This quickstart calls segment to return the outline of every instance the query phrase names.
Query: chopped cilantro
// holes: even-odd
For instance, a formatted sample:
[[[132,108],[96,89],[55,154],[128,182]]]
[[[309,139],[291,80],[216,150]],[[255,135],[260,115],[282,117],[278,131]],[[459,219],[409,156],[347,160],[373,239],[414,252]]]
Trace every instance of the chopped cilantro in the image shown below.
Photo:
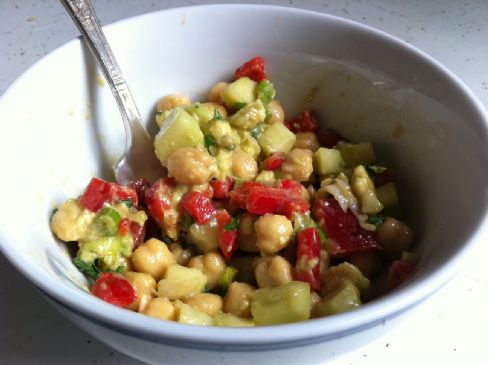
[[[217,107],[216,109],[215,107],[214,112],[213,120],[224,120],[224,119],[220,113]]]
[[[234,103],[233,107],[235,110],[239,110],[246,106],[248,104],[244,102],[237,102],[235,103]]]
[[[133,206],[133,203],[131,199],[126,199],[128,200],[123,200],[122,203],[126,205],[129,209],[130,208]]]
[[[237,230],[239,226],[239,219],[233,216],[230,222],[230,223],[224,225],[224,230],[226,231],[230,231]]]
[[[223,289],[227,289],[230,285],[234,279],[235,275],[236,275],[238,270],[231,266],[227,266],[229,267],[226,267],[222,275],[219,279],[218,282],[219,286]]]
[[[210,147],[216,144],[216,142],[213,136],[211,135],[205,135],[204,140],[205,147],[208,149]]]
[[[388,217],[386,215],[380,214],[376,214],[378,215],[372,215],[368,216],[368,223],[375,225],[377,228],[383,224],[384,222]]]
[[[74,257],[72,261],[75,266],[83,273],[94,279],[97,279],[101,271],[98,267],[95,262],[93,262],[89,263],[82,260],[78,257]]]
[[[119,266],[114,272],[120,273],[121,274],[125,273],[125,268],[123,266]]]
[[[275,90],[273,85],[269,80],[265,79],[264,79],[257,84],[256,89],[258,98],[262,101],[262,103],[266,105],[270,103],[273,99],[275,96]]]
[[[262,133],[263,132],[262,123],[258,123],[255,128],[250,131],[251,135],[256,139],[260,138],[259,137]]]

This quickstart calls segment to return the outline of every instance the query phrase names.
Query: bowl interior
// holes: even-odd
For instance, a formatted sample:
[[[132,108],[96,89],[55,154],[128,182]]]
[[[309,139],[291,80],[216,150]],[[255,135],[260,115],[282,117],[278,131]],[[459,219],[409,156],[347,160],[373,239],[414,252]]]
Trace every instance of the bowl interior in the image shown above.
[[[305,108],[311,108],[317,112],[323,125],[333,128],[352,140],[374,142],[380,160],[392,164],[398,171],[401,202],[417,234],[416,250],[421,257],[418,271],[412,283],[395,294],[399,305],[387,309],[386,304],[391,298],[381,299],[356,312],[373,308],[377,316],[389,314],[419,299],[422,286],[454,262],[471,242],[485,218],[487,204],[486,169],[488,165],[486,116],[464,87],[441,66],[408,46],[385,35],[354,23],[323,15],[284,8],[248,6],[209,6],[179,9],[141,16],[107,27],[107,36],[150,131],[155,134],[154,106],[160,96],[179,91],[196,100],[204,100],[209,88],[217,81],[230,79],[236,66],[259,53],[268,60],[269,77],[274,83],[287,115],[291,116]],[[8,207],[2,214],[0,238],[3,253],[38,286],[60,300],[85,310],[88,305],[106,317],[118,312],[88,295],[81,295],[79,288],[85,288],[84,279],[71,264],[66,246],[53,238],[48,223],[52,209],[67,198],[78,195],[93,175],[111,178],[111,167],[124,150],[124,131],[117,108],[108,88],[86,49],[76,40],[60,48],[34,66],[7,91],[1,100],[0,153],[3,168],[10,177],[0,182]],[[316,331],[318,333],[356,325],[367,320],[354,313],[355,322]],[[429,288],[438,287],[447,277],[437,275],[436,280]],[[123,313],[122,320],[134,321],[136,315]]]

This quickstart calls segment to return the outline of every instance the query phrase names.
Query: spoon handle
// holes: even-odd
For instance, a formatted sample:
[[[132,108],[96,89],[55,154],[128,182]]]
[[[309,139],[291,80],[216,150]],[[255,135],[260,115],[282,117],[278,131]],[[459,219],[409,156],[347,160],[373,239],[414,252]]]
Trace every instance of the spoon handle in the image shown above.
[[[143,177],[152,182],[162,174],[162,168],[154,153],[152,141],[143,124],[142,119],[127,84],[124,79],[110,47],[105,36],[90,0],[60,0],[73,19],[86,43],[98,64],[115,98],[123,119],[126,135],[126,147],[124,155],[114,167],[115,176],[118,183],[125,184]]]

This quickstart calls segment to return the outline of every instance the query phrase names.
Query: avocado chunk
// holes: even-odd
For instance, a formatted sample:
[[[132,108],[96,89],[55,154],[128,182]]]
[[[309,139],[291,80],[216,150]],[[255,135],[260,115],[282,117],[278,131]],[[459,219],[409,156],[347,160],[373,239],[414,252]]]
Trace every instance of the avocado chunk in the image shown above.
[[[235,113],[230,119],[230,124],[234,127],[247,130],[251,130],[255,128],[258,123],[264,122],[266,115],[266,111],[264,106],[260,99],[248,104]]]
[[[258,142],[265,154],[269,155],[275,152],[283,152],[287,153],[293,148],[296,139],[296,135],[292,132],[282,123],[275,123],[264,130],[259,137]]]
[[[251,311],[254,321],[258,325],[272,325],[302,321],[310,318],[310,303],[311,301],[310,288],[307,283],[299,281],[293,281],[280,286],[259,289],[254,292],[254,296],[251,305]]]
[[[177,107],[169,114],[162,125],[161,129],[155,138],[154,143],[156,154],[164,167],[166,167],[170,155],[179,148],[192,147],[196,147],[204,144],[204,137],[199,125],[198,121],[181,107]]]
[[[221,98],[228,109],[233,110],[237,110],[241,106],[252,102],[256,100],[256,87],[257,83],[249,78],[247,77],[242,77],[237,80],[225,86],[222,90],[220,94]]]
[[[133,244],[131,235],[126,235],[122,236],[118,235],[117,236],[107,237],[102,237],[88,241],[80,242],[80,247],[77,256],[79,259],[86,263],[92,263],[99,259],[107,269],[114,271],[120,266],[122,266],[123,257],[131,257]]]

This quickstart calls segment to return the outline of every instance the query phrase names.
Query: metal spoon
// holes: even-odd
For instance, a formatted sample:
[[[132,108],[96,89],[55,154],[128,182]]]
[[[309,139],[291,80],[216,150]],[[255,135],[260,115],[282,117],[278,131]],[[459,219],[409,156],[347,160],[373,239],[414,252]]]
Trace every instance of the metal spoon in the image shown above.
[[[153,142],[145,128],[133,98],[107,41],[90,0],[60,0],[63,4],[79,29],[83,39],[97,62],[115,98],[122,116],[126,134],[126,148],[122,157],[113,167],[114,174],[117,182],[122,185],[144,178],[151,183],[166,174],[160,162],[156,157]]]

